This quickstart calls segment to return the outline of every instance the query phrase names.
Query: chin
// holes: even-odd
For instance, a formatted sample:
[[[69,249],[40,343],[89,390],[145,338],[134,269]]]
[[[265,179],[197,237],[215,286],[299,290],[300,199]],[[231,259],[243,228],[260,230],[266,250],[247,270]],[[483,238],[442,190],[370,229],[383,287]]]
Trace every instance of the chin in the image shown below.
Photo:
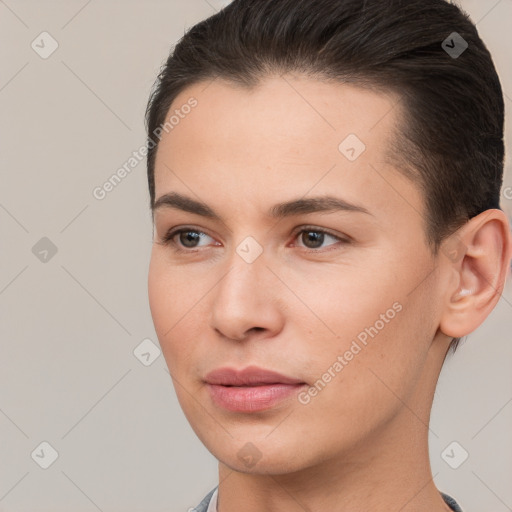
[[[216,445],[215,448],[208,448],[215,458],[232,470],[242,473],[258,475],[272,474],[274,475],[287,474],[295,472],[305,468],[308,464],[304,459],[304,452],[302,443],[297,442],[297,447],[287,445],[276,438],[273,442],[279,442],[279,445],[272,444],[269,439],[256,439],[248,435],[247,438],[242,440],[237,440],[231,439],[227,441],[225,446]],[[208,443],[204,444],[208,447]]]

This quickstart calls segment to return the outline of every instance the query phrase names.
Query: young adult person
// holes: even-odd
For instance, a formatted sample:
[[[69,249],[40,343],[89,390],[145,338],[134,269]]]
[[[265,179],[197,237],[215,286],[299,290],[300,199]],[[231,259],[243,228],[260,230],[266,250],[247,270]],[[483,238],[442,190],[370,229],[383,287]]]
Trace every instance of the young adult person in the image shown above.
[[[443,0],[235,0],[225,9],[192,27],[176,45],[163,68],[148,104],[148,179],[155,232],[148,279],[149,300],[153,321],[181,406],[195,433],[219,462],[219,483],[194,510],[203,512],[362,511],[438,512],[461,509],[455,500],[437,488],[431,474],[428,446],[429,420],[436,383],[448,350],[483,323],[499,300],[509,268],[512,250],[509,222],[499,203],[503,172],[503,95],[493,62],[473,23],[458,7]]]

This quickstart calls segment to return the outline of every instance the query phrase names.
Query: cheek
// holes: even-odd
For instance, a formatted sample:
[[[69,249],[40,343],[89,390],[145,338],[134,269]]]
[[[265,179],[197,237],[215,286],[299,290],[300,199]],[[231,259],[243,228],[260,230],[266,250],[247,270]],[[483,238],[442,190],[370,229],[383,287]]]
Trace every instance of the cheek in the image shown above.
[[[164,340],[163,334],[172,327],[172,319],[169,315],[169,312],[173,311],[172,305],[173,299],[173,294],[168,292],[172,289],[172,284],[169,279],[168,273],[166,270],[161,257],[159,256],[158,251],[153,248],[148,275],[148,294],[150,310],[155,328],[161,344]]]
[[[365,404],[372,403],[374,407],[392,408],[401,402],[395,397],[409,394],[419,376],[428,350],[433,323],[431,302],[421,287],[411,293],[418,283],[418,272],[403,271],[399,274],[384,271],[386,264],[381,262],[359,268],[359,272],[338,269],[323,274],[319,273],[314,281],[300,279],[289,270],[285,278],[302,302],[291,314],[290,322],[295,325],[297,336],[305,341],[302,347],[311,363],[310,376],[318,385],[318,395],[324,398],[313,398],[319,408],[331,402],[342,413],[349,410],[363,412],[363,417],[374,413]],[[305,333],[316,333],[307,337]],[[388,268],[397,268],[390,264]]]
[[[196,334],[190,331],[195,322],[191,322],[198,304],[199,291],[194,290],[194,281],[184,272],[179,268],[174,267],[165,261],[165,256],[160,248],[153,248],[148,275],[148,295],[151,314],[155,330],[164,356],[171,373],[180,370],[181,366],[180,361],[189,357],[195,345],[189,341]]]
[[[385,263],[373,261],[361,261],[345,265],[318,267],[318,271],[288,268],[282,267],[281,272],[282,280],[293,290],[293,294],[282,291],[282,299],[294,304],[293,317],[288,319],[293,323],[298,321],[309,331],[316,332],[319,336],[334,340],[333,348],[338,349],[348,348],[351,340],[361,334],[361,339],[369,335],[364,332],[376,323],[379,332],[390,330],[400,315],[401,304],[404,299],[403,289],[407,288],[406,279],[397,279],[393,272],[384,272]]]

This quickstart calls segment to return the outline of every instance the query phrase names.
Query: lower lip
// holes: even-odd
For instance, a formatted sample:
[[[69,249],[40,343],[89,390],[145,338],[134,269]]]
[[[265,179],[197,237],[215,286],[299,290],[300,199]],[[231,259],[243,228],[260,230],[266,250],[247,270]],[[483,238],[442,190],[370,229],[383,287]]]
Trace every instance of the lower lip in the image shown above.
[[[219,406],[231,411],[240,412],[255,412],[265,410],[270,408],[292,395],[306,384],[297,384],[293,385],[285,384],[273,384],[257,386],[249,386],[239,387],[208,384],[208,388],[213,401]]]

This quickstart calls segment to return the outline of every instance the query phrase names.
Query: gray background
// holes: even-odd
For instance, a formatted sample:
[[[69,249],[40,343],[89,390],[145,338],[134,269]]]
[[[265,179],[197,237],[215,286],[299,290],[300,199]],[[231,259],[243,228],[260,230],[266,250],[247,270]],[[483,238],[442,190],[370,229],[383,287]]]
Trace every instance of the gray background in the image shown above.
[[[143,116],[150,88],[171,47],[189,26],[214,13],[225,2],[209,0],[155,1],[56,1],[0,0],[0,108],[1,152],[0,224],[1,228],[0,279],[1,346],[0,377],[0,511],[155,511],[184,511],[196,505],[217,482],[217,462],[196,437],[180,410],[162,354],[137,358],[134,351],[145,338],[158,345],[147,300],[147,277],[152,231],[144,160],[101,201],[92,194],[145,143]],[[512,386],[510,330],[512,313],[511,281],[491,316],[445,363],[435,398],[431,424],[430,451],[437,488],[453,495],[467,512],[512,510]],[[508,153],[512,146],[511,110],[512,106],[512,0],[464,0],[460,4],[470,13],[495,60],[506,96]],[[60,45],[54,53],[44,60],[30,45],[46,30]],[[455,470],[440,455],[455,440],[469,453],[468,459]],[[508,157],[504,189],[512,186],[511,161]],[[47,441],[59,456],[46,470],[40,465],[52,461]],[[58,250],[41,261],[48,244],[47,237]],[[512,191],[501,201],[510,216]]]

